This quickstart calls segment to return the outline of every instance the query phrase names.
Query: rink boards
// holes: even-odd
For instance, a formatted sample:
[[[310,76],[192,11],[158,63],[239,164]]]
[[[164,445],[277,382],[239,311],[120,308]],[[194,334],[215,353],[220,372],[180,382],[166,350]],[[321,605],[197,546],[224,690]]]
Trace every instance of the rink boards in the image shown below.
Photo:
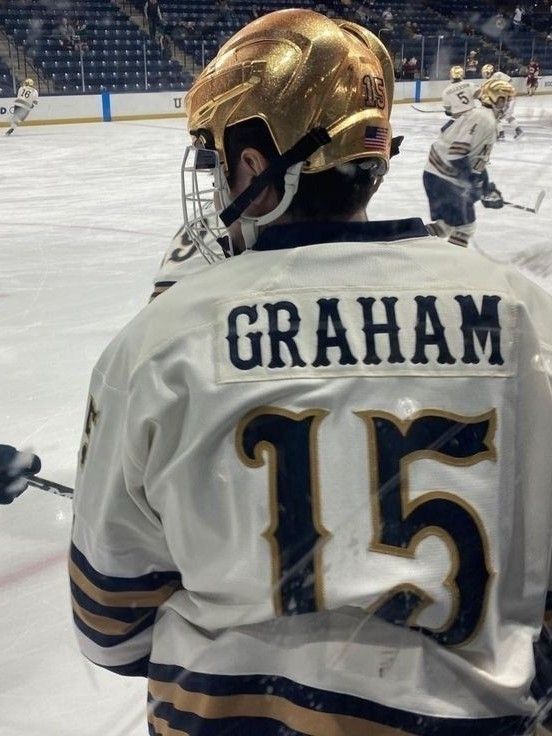
[[[32,111],[24,125],[54,124],[96,122],[108,122],[116,120],[150,119],[175,117],[181,119],[184,115],[184,101],[186,89],[161,92],[150,92],[115,94],[104,92],[100,94],[69,96],[41,96],[37,107]],[[396,82],[395,89],[394,102],[427,102],[440,99],[443,90],[450,83],[446,81],[415,81]],[[8,125],[11,110],[13,106],[13,97],[0,97],[0,127]],[[552,76],[540,78],[537,94],[552,94]],[[525,78],[514,78],[513,83],[519,93],[525,92]],[[477,85],[484,80],[473,80]]]

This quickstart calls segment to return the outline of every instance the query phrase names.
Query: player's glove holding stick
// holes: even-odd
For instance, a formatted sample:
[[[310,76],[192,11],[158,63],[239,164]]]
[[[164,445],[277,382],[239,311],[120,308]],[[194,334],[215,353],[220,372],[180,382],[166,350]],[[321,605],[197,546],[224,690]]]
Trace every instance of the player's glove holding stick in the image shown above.
[[[39,457],[30,452],[21,452],[9,445],[0,444],[0,504],[9,504],[18,496],[24,492],[28,485],[28,479],[38,473],[41,468],[41,462]]]
[[[501,192],[495,187],[494,183],[490,183],[484,192],[481,201],[482,205],[487,208],[499,209],[504,206],[504,201]]]

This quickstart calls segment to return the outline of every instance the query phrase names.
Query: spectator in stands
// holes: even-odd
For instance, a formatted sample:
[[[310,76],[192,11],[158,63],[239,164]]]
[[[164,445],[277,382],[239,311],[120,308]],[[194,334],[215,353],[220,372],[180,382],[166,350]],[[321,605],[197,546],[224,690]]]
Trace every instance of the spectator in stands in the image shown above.
[[[493,19],[493,28],[490,33],[493,37],[498,38],[503,34],[506,29],[507,23],[506,19],[503,13],[499,10],[495,15]]]
[[[65,17],[61,17],[60,22],[56,30],[56,35],[59,40],[61,47],[73,49],[75,44],[75,31],[73,26],[68,23],[68,19]]]
[[[144,7],[144,15],[148,25],[148,29],[150,37],[155,40],[157,32],[158,24],[163,22],[163,17],[157,0],[146,0]]]
[[[409,79],[413,79],[417,78],[419,69],[417,57],[413,56],[407,60],[403,66],[403,70],[404,78]]]
[[[365,25],[369,24],[370,14],[370,9],[367,3],[361,2],[357,8],[357,19],[360,24]]]
[[[392,22],[394,17],[390,7],[389,6],[383,11],[382,16],[382,18],[384,22],[385,27],[391,30],[393,26]]]
[[[85,18],[80,18],[76,21],[75,28],[75,47],[83,52],[89,51],[89,43],[91,39],[91,35]]]
[[[397,80],[402,79],[403,73],[403,67],[406,62],[406,59],[402,59],[400,54],[396,53],[394,57],[393,62],[395,78]]]
[[[479,61],[476,50],[471,50],[468,55],[466,62],[466,78],[477,78],[478,74]]]
[[[169,23],[164,23],[161,27],[160,31],[159,42],[162,53],[163,58],[168,59],[172,58],[172,27]]]
[[[513,26],[514,32],[518,32],[521,28],[523,19],[523,14],[524,12],[518,3],[515,9],[513,17]]]

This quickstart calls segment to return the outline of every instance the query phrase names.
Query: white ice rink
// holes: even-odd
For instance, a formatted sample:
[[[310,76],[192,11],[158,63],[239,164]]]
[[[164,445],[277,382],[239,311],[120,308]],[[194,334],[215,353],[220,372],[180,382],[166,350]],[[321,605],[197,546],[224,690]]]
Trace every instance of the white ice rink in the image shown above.
[[[147,303],[153,276],[166,246],[181,222],[179,182],[180,161],[187,138],[183,121],[167,121],[23,127],[8,139],[0,133],[0,442],[35,450],[43,460],[43,476],[72,487],[91,368],[109,339]],[[66,565],[71,519],[71,501],[31,488],[10,506],[0,506],[0,736],[146,736],[145,682],[117,677],[86,663],[78,653],[72,634]],[[540,189],[549,189],[538,216],[511,208],[485,210],[478,205],[477,243],[495,258],[514,259],[524,271],[552,291],[552,97],[519,98],[516,114],[527,135],[495,145],[490,173],[505,198],[530,207]],[[445,118],[439,114],[423,114],[401,104],[393,112],[395,134],[406,135],[401,153],[368,210],[371,219],[429,215],[422,183],[422,171],[429,147]]]

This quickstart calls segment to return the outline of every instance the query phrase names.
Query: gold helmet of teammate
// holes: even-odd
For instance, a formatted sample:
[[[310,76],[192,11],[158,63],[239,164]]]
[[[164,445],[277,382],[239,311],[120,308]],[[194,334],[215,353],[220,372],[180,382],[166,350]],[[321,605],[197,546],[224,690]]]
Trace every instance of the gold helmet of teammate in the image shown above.
[[[500,79],[490,79],[483,83],[480,89],[479,99],[483,106],[492,108],[496,115],[500,115],[505,109],[510,101],[516,94],[515,89],[511,83]]]
[[[459,65],[455,65],[451,67],[449,74],[450,80],[452,82],[458,82],[463,80],[465,75],[463,67]]]
[[[488,79],[493,75],[494,71],[494,67],[492,64],[488,63],[482,66],[481,70],[482,76],[484,79]]]
[[[267,14],[248,24],[227,41],[198,77],[186,96],[186,111],[190,132],[195,140],[196,153],[187,148],[182,169],[184,222],[189,235],[200,249],[200,239],[195,237],[192,220],[199,224],[201,218],[197,214],[202,195],[205,216],[206,196],[197,184],[199,173],[210,171],[216,192],[211,196],[223,205],[218,214],[227,226],[240,219],[247,247],[254,241],[252,229],[246,236],[244,229],[252,218],[244,215],[246,197],[253,193],[253,184],[233,202],[229,196],[229,167],[224,133],[236,124],[262,122],[276,148],[277,156],[263,175],[264,188],[277,176],[285,175],[285,190],[278,207],[255,224],[267,224],[287,210],[297,189],[300,174],[313,174],[356,161],[376,178],[387,173],[390,158],[397,150],[396,142],[392,142],[390,119],[394,87],[394,69],[388,52],[379,38],[360,25],[341,19],[334,20],[308,9],[286,9]]]
[[[34,87],[34,83],[33,79],[29,78],[28,78],[24,80],[24,86]]]

